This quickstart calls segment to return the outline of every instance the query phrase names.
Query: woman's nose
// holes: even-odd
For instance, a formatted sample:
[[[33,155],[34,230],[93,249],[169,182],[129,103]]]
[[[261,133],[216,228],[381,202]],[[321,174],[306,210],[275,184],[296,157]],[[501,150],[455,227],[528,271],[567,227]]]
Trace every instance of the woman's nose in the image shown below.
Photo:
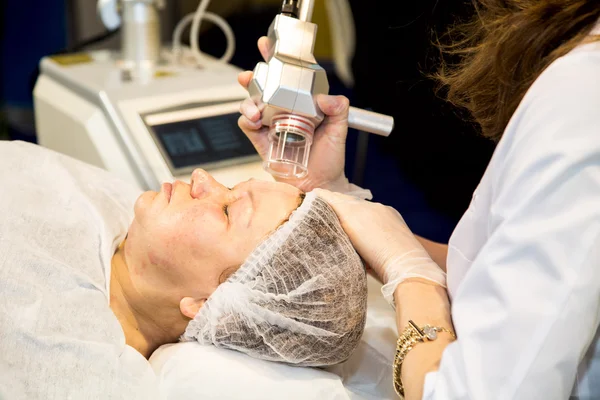
[[[222,193],[229,190],[227,188],[215,180],[209,173],[202,169],[197,169],[192,172],[191,183],[192,188],[191,191],[191,196],[196,199],[197,199],[213,194],[218,193]]]

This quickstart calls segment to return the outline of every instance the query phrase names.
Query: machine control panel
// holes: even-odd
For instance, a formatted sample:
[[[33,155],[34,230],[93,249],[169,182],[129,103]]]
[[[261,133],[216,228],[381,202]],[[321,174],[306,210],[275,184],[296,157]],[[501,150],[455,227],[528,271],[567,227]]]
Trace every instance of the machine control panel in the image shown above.
[[[259,156],[251,143],[237,125],[239,114],[239,101],[218,104],[185,106],[178,109],[147,114],[143,118],[156,144],[169,166],[174,176],[185,174],[196,168],[211,169],[259,161]]]

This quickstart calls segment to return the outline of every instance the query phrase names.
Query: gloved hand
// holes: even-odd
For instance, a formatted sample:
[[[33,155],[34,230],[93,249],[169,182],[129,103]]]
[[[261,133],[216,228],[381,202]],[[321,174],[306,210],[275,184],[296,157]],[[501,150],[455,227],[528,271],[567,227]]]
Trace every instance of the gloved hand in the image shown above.
[[[344,174],[345,149],[348,126],[349,100],[345,97],[341,96],[318,95],[317,104],[325,115],[325,119],[315,131],[308,167],[308,175],[301,179],[289,179],[275,178],[279,181],[291,184],[306,192],[318,187],[345,193],[354,191],[358,188],[350,183]],[[248,98],[241,104],[240,111],[243,115],[239,118],[238,125],[250,140],[260,155],[264,159],[268,150],[268,127],[262,125],[261,116],[261,111],[252,99]],[[247,89],[252,77],[252,72],[248,71],[240,74],[238,78],[241,85]],[[266,37],[261,37],[257,43],[262,56],[266,59],[268,51]],[[370,192],[366,193],[360,193],[358,197],[370,198]]]
[[[401,216],[395,209],[378,203],[373,203],[338,193],[317,189],[317,194],[330,204],[336,213],[344,230],[348,235],[355,249],[363,259],[381,279],[384,284],[382,288],[382,293],[385,299],[394,307],[394,293],[397,286],[406,279],[419,278],[446,288],[446,273],[435,263],[410,230]]]

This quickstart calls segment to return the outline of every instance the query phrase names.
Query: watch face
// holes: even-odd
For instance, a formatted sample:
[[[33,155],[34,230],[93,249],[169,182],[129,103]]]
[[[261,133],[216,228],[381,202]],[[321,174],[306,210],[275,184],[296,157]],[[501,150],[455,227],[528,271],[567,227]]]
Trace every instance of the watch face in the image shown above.
[[[435,327],[425,326],[423,330],[425,337],[430,340],[434,340],[437,339],[437,330]]]

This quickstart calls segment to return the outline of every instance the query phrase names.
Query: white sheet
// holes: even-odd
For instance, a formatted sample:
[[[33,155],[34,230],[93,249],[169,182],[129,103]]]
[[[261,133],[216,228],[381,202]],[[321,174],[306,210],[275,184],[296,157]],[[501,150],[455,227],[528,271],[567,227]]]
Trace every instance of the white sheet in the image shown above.
[[[122,241],[132,217],[132,204],[140,193],[128,183],[120,181],[105,171],[32,144],[0,141],[0,397],[7,399],[47,400],[78,399],[157,399],[156,378],[146,359],[126,343],[121,326],[109,306],[108,281],[111,259],[117,245]]]

